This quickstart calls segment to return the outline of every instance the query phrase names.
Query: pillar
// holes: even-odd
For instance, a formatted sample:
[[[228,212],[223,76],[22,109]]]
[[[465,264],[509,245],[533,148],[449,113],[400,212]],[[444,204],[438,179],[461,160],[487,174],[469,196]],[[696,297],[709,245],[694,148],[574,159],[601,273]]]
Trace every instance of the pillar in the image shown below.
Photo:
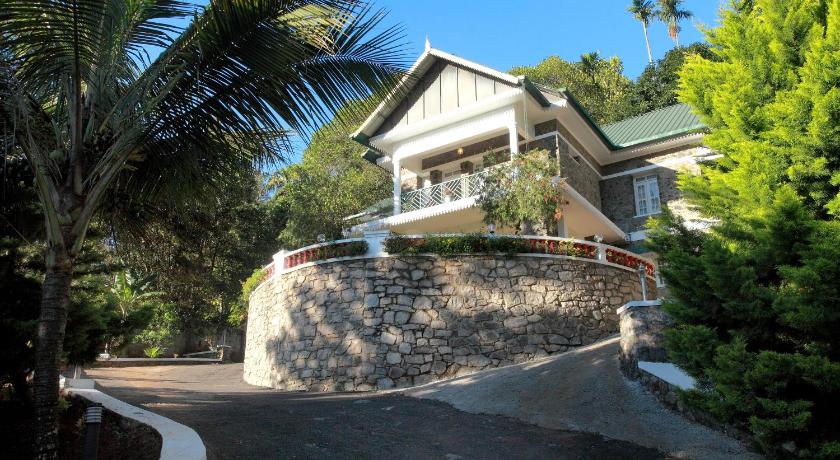
[[[509,131],[509,141],[511,156],[515,155],[519,153],[517,127],[516,123],[510,124],[508,129]]]
[[[393,215],[398,215],[401,211],[401,190],[402,186],[401,173],[401,167],[399,159],[393,159]]]

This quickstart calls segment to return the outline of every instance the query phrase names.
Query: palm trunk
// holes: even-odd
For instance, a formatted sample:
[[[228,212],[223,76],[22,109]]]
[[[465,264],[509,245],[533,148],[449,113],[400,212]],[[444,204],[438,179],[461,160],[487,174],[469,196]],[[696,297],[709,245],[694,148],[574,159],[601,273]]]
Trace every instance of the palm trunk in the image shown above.
[[[59,394],[59,371],[66,325],[73,269],[73,261],[64,247],[50,246],[47,251],[47,269],[43,285],[40,315],[38,324],[36,358],[34,377],[34,405],[36,421],[35,436],[35,451],[37,459],[54,459],[58,457],[57,403]]]
[[[651,50],[648,33],[647,31],[647,27],[644,22],[642,23],[643,27],[643,31],[645,39],[647,52],[649,60],[649,64],[653,63]]]

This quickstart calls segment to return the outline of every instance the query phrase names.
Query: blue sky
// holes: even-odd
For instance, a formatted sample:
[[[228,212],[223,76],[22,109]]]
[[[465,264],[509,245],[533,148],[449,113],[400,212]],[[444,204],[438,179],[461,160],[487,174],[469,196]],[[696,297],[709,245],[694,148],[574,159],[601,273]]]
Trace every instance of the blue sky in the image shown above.
[[[426,34],[434,47],[503,71],[517,65],[532,65],[551,55],[558,55],[564,59],[575,60],[583,53],[598,49],[602,56],[619,56],[624,63],[627,76],[634,79],[644,70],[647,60],[641,24],[625,11],[631,0],[422,0],[380,0],[375,4],[391,11],[390,20],[404,25],[412,51],[417,55],[421,54]],[[716,26],[720,0],[686,0],[683,6],[695,14],[695,18],[682,24],[681,44],[687,44],[704,39],[697,26]],[[662,56],[673,44],[664,25],[657,22],[649,30],[654,59]]]

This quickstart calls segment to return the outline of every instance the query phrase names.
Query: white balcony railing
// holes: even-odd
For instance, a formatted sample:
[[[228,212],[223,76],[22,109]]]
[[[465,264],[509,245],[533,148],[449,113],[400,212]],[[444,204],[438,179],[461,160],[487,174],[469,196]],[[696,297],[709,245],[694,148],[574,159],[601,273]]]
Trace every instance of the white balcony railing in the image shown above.
[[[409,212],[445,203],[479,195],[484,184],[484,180],[489,170],[488,168],[474,174],[466,175],[431,186],[412,191],[401,193],[401,212]]]

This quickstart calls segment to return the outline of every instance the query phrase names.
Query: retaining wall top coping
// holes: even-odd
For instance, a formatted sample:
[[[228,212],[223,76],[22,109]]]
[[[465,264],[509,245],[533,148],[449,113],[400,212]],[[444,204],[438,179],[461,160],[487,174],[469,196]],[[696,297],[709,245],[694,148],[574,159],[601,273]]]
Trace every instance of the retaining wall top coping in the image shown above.
[[[662,300],[649,300],[645,301],[641,300],[637,300],[628,302],[621,307],[616,310],[616,314],[621,314],[629,310],[636,308],[648,307],[657,306],[662,306]]]
[[[150,426],[160,433],[162,440],[162,445],[160,455],[160,460],[206,460],[206,449],[201,439],[193,429],[167,418],[151,412],[131,405],[94,389],[87,389],[71,388],[67,391],[99,404],[107,409],[120,415]]]

